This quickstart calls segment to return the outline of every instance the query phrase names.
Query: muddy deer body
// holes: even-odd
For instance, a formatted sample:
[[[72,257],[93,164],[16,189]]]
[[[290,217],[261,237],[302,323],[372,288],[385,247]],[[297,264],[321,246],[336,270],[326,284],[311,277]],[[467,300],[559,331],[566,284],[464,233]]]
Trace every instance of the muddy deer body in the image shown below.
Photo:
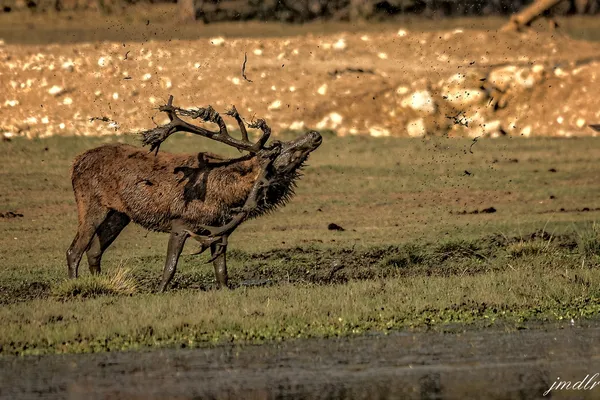
[[[322,139],[318,132],[310,132],[291,142],[278,142],[270,147],[264,146],[270,132],[263,120],[260,126],[264,133],[257,145],[248,142],[246,131],[242,129],[243,141],[237,141],[227,134],[219,115],[211,109],[201,116],[203,120],[218,123],[221,132],[213,132],[185,123],[176,114],[190,111],[173,108],[170,99],[165,112],[170,112],[171,124],[145,132],[146,143],[156,149],[172,133],[183,129],[233,145],[239,149],[250,151],[248,155],[230,159],[209,153],[188,154],[150,153],[140,148],[122,144],[106,145],[87,151],[75,159],[72,170],[72,180],[78,212],[78,228],[76,236],[67,252],[68,276],[76,279],[80,260],[86,251],[90,271],[95,274],[99,273],[102,254],[129,223],[134,222],[149,230],[170,233],[165,266],[159,290],[164,291],[174,275],[178,260],[186,240],[191,236],[200,241],[203,250],[210,248],[217,282],[220,287],[226,287],[228,283],[226,260],[227,236],[246,219],[257,217],[285,203],[292,194],[302,166],[309,154],[319,146]],[[233,115],[243,127],[241,119],[235,110]]]

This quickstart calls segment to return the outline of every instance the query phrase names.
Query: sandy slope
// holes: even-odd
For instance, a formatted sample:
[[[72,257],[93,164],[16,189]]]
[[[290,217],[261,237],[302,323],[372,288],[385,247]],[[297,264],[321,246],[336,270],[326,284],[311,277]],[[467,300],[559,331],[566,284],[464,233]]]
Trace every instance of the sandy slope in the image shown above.
[[[390,30],[374,34],[353,33],[266,39],[221,39],[161,42],[76,44],[42,46],[0,45],[0,133],[25,136],[126,134],[154,126],[151,117],[159,124],[165,119],[155,109],[173,93],[177,106],[186,107],[211,105],[222,113],[233,103],[246,119],[265,118],[277,132],[283,129],[334,129],[340,134],[370,134],[374,136],[478,135],[590,135],[594,133],[586,124],[600,122],[600,97],[598,93],[600,69],[600,44],[573,41],[567,38],[533,33],[528,36],[477,31],[416,32]],[[251,82],[245,81],[240,72],[245,52],[248,57],[246,72]],[[107,117],[111,121],[89,120],[93,117]]]

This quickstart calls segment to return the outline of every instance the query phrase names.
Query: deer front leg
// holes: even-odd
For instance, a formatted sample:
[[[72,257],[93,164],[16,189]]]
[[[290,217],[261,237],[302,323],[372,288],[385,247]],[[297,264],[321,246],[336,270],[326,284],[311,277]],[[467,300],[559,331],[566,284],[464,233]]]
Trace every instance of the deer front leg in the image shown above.
[[[172,229],[169,240],[166,260],[161,283],[159,288],[159,292],[164,292],[172,279],[175,273],[178,261],[186,240],[189,236],[184,226],[178,223],[174,223]]]
[[[210,245],[211,251],[211,258],[214,258],[213,265],[214,265],[215,275],[216,279],[219,289],[224,289],[228,288],[228,276],[226,262],[226,250],[227,244],[222,242],[220,243],[214,243]]]

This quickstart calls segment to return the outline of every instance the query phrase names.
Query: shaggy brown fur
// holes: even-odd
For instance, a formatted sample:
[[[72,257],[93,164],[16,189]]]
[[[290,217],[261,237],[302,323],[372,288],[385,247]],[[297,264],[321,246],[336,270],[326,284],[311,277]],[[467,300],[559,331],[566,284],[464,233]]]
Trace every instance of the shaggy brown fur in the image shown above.
[[[174,274],[178,258],[188,236],[187,231],[199,233],[203,225],[220,226],[230,221],[235,208],[242,207],[261,171],[260,163],[261,153],[231,159],[227,159],[211,153],[200,153],[192,155],[161,153],[154,154],[130,145],[112,144],[92,149],[78,156],[74,161],[71,174],[78,212],[78,231],[67,253],[69,277],[77,277],[79,261],[86,250],[91,273],[99,273],[102,254],[131,220],[149,230],[171,233],[166,264],[160,290],[164,290]],[[269,171],[270,184],[259,206],[250,216],[256,217],[285,203],[293,193],[295,182],[300,176],[300,169],[310,153],[321,144],[321,136],[316,132],[311,132],[296,140],[281,144],[282,151],[273,162]],[[215,260],[215,272],[220,286],[228,285],[224,253]],[[215,253],[215,248],[211,246],[211,252]]]

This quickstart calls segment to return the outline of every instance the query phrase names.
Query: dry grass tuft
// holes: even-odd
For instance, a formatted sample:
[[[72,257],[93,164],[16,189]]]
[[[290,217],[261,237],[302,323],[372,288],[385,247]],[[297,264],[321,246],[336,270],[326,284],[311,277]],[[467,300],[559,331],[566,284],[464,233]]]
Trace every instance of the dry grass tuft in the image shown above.
[[[76,298],[92,298],[100,296],[130,296],[137,292],[138,287],[137,282],[131,277],[130,270],[120,265],[112,275],[88,276],[77,279],[69,279],[62,282],[54,288],[53,293],[54,297],[61,300],[66,300]]]

